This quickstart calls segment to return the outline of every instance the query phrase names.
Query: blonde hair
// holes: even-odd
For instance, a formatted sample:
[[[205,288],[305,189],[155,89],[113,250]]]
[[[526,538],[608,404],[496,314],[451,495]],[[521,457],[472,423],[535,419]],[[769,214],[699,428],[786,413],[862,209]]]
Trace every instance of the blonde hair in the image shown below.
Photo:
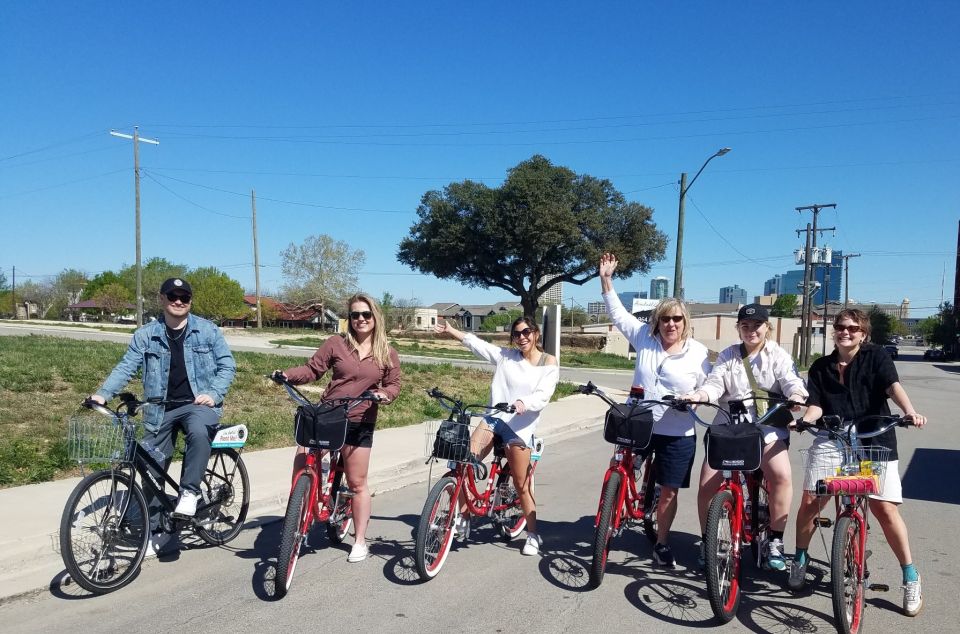
[[[681,340],[685,340],[691,337],[692,333],[692,328],[690,322],[690,317],[687,309],[683,301],[677,298],[663,298],[655,308],[651,316],[651,320],[653,325],[653,335],[659,336],[660,317],[666,313],[674,309],[678,309],[681,313],[683,317],[683,329],[681,333]]]
[[[391,349],[386,336],[386,329],[382,312],[377,302],[371,297],[364,293],[356,293],[347,300],[346,304],[348,320],[348,328],[344,336],[349,345],[355,350],[359,347],[353,327],[352,320],[348,317],[352,304],[360,302],[367,303],[375,319],[371,353],[378,365],[382,368],[392,368],[393,364],[390,353]]]

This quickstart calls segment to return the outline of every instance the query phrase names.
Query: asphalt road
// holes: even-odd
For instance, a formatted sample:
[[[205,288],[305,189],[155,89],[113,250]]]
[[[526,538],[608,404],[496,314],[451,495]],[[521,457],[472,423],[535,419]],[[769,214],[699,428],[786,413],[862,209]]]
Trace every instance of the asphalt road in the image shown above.
[[[58,586],[55,578],[49,591],[0,604],[0,622],[5,630],[21,632],[75,631],[134,632],[186,630],[269,631],[345,630],[350,631],[484,632],[495,631],[562,632],[633,630],[667,632],[709,627],[725,632],[833,632],[825,550],[817,536],[812,546],[814,581],[800,596],[784,590],[785,574],[755,571],[748,563],[743,576],[746,592],[736,619],[726,626],[715,626],[695,559],[697,528],[692,490],[683,492],[672,541],[680,566],[671,572],[653,567],[649,542],[634,529],[616,540],[603,585],[594,591],[586,589],[589,547],[600,486],[611,448],[593,434],[548,446],[537,474],[537,496],[544,547],[541,557],[521,557],[519,539],[508,545],[494,538],[488,526],[476,525],[469,543],[457,545],[437,578],[421,584],[412,563],[413,533],[426,492],[423,483],[375,497],[370,531],[372,558],[359,564],[346,563],[347,546],[329,547],[321,530],[314,537],[317,549],[302,556],[290,594],[281,601],[272,600],[273,562],[279,539],[280,522],[248,527],[229,548],[206,548],[192,543],[175,557],[148,562],[132,585],[106,597],[90,597],[74,585]],[[931,419],[927,429],[900,432],[901,469],[907,501],[903,507],[916,563],[924,578],[925,609],[914,620],[900,615],[899,567],[878,529],[871,532],[873,581],[891,584],[890,593],[868,593],[867,631],[949,632],[953,602],[960,593],[960,580],[953,568],[958,564],[960,501],[955,474],[960,461],[960,444],[953,424],[960,400],[960,366],[922,362],[917,351],[904,349],[897,364],[903,382],[919,410]],[[795,473],[799,473],[800,452],[792,451]],[[794,447],[806,447],[808,437],[794,438]]]

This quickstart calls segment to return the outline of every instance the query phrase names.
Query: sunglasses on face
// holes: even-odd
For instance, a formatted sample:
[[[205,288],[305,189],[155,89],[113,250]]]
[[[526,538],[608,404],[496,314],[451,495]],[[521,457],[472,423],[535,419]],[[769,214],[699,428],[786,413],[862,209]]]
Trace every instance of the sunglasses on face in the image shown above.
[[[526,338],[530,338],[533,331],[528,327],[522,330],[516,330],[512,331],[512,335],[513,339],[519,339],[522,337]]]
[[[846,331],[852,334],[855,334],[864,330],[859,325],[834,325],[834,332],[839,333]]]
[[[681,323],[685,318],[681,315],[676,315],[672,316],[660,316],[660,323],[667,323],[671,322],[677,323]]]
[[[192,296],[187,294],[175,293],[165,293],[166,298],[171,302],[181,301],[184,304],[188,304],[192,301]]]
[[[351,320],[357,320],[361,318],[361,317],[365,320],[370,320],[373,315],[372,311],[352,311],[349,313]]]

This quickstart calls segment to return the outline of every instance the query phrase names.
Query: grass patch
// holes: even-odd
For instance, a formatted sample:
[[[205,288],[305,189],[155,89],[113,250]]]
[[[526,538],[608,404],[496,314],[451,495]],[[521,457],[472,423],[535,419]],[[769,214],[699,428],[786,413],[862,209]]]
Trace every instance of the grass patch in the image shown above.
[[[67,456],[65,439],[68,419],[80,409],[80,402],[99,387],[127,348],[124,344],[30,335],[0,337],[0,487],[16,486],[75,475],[79,472]],[[272,371],[302,364],[304,358],[247,352],[235,352],[238,372],[227,398],[223,423],[245,423],[250,429],[249,448],[254,449],[292,446],[292,422],[295,406],[287,397],[285,391],[262,377]],[[406,426],[446,415],[435,401],[426,395],[425,390],[434,387],[472,402],[485,403],[489,397],[490,373],[478,369],[458,368],[450,364],[426,364],[404,363],[402,367],[402,391],[395,402],[380,409],[378,428]],[[560,383],[553,400],[575,392],[575,385]],[[126,389],[136,394],[142,394],[142,385],[135,379]],[[308,395],[317,397],[325,382],[310,385]]]

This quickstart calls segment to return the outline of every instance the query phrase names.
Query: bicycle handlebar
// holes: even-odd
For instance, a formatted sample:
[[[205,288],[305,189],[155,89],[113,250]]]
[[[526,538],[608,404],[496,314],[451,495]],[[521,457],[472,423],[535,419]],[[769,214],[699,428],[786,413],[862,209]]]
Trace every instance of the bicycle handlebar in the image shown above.
[[[116,396],[121,401],[114,410],[88,397],[82,401],[81,405],[108,417],[119,417],[121,413],[121,409],[126,408],[126,416],[135,416],[142,408],[145,404],[158,405],[166,405],[170,404],[181,405],[192,404],[194,400],[178,399],[162,399],[158,397],[152,397],[145,400],[140,400],[133,394],[129,392],[121,392]]]
[[[365,390],[360,396],[328,398],[314,403],[294,386],[285,376],[282,372],[277,371],[269,375],[263,375],[267,378],[285,388],[290,398],[301,405],[315,405],[320,402],[340,405],[344,405],[348,411],[352,409],[364,401],[380,402],[381,398],[375,393],[370,390]]]
[[[451,412],[469,415],[470,416],[481,416],[484,412],[473,412],[469,410],[482,410],[489,412],[497,411],[507,413],[515,413],[515,405],[504,403],[498,403],[494,405],[476,404],[465,405],[463,401],[447,395],[440,391],[438,387],[426,390],[427,395],[437,400],[440,405]]]
[[[883,421],[888,421],[878,429],[870,432],[856,432],[856,438],[861,439],[866,439],[878,436],[895,427],[908,427],[914,425],[913,421],[903,416],[893,415],[869,415],[854,419],[847,419],[834,415],[828,415],[815,422],[806,422],[801,420],[796,422],[795,430],[799,433],[810,431],[812,435],[823,438],[828,438],[840,440],[849,444],[851,440],[850,435],[861,424],[872,420]]]
[[[618,406],[622,404],[615,401],[592,382],[588,381],[587,385],[582,385],[578,386],[577,391],[582,394],[591,394],[597,396],[612,406]],[[666,395],[660,399],[638,399],[632,402],[638,406],[645,406],[662,405],[670,407],[674,407],[675,397],[672,395]]]

